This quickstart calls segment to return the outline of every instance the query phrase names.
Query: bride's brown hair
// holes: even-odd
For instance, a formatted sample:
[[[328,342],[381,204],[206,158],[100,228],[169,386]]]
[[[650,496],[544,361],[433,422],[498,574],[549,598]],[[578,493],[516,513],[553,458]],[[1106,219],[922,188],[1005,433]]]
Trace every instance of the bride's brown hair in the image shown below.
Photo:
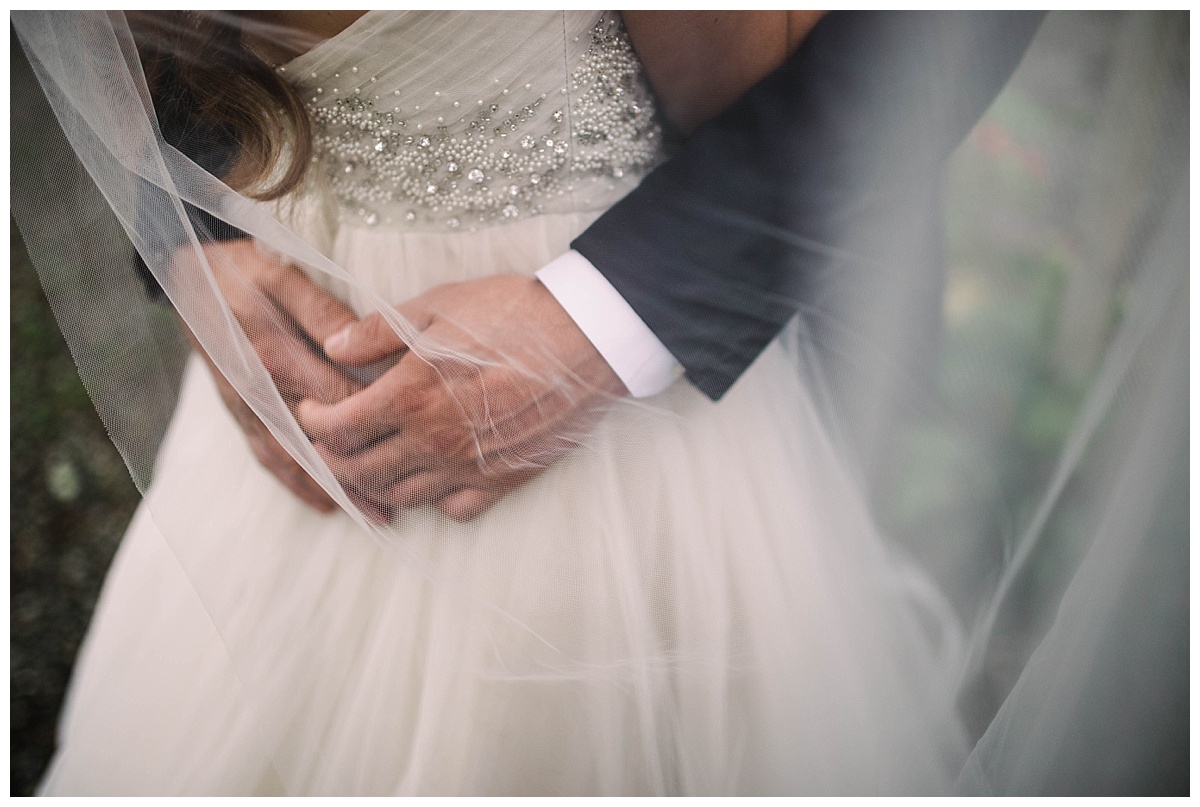
[[[296,188],[305,176],[312,153],[311,122],[297,93],[276,71],[245,44],[241,20],[231,13],[157,12],[127,13],[164,138],[233,188],[256,200],[275,200]]]

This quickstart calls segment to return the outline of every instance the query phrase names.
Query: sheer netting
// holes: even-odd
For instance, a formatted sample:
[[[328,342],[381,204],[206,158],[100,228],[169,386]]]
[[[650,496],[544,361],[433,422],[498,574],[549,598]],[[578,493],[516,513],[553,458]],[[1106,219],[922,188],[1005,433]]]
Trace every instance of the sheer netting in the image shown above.
[[[967,137],[1019,58],[962,60],[980,41],[1028,23],[1001,15],[898,15],[878,44],[895,87],[827,162],[766,177],[746,167],[781,145],[754,142],[772,123],[765,112],[735,141],[737,116],[762,113],[742,101],[687,140],[668,120],[619,14],[579,12],[369,12],[330,38],[289,29],[286,15],[14,12],[11,19],[32,74],[13,74],[12,210],[87,389],[144,498],[112,570],[76,671],[45,793],[528,794],[1117,793],[1188,789],[1188,349],[1187,16],[1135,13],[1106,19],[1114,34],[1092,55],[1107,77],[1072,113],[1080,129],[1053,129],[1029,94],[1010,89]],[[533,274],[575,245],[603,270],[614,240],[587,247],[597,219],[632,193],[711,233],[665,252],[652,213],[639,213],[627,232],[666,255],[611,283],[633,303],[661,284],[685,304],[671,349],[689,374],[656,396],[632,398],[591,343],[565,353],[570,323]],[[826,17],[797,51],[836,82],[845,77],[824,49],[854,46],[852,14]],[[707,173],[742,176],[771,213],[709,193],[667,198],[668,183]],[[1017,73],[1050,62],[1083,17],[1050,15]],[[157,320],[172,307],[196,347],[179,388]],[[829,181],[820,212],[795,203],[788,183]],[[716,250],[733,260],[698,284],[679,272]],[[982,168],[941,171],[954,148],[991,155]],[[748,351],[757,357],[726,386],[711,379]],[[1060,164],[1037,150],[1057,138],[1077,138]],[[175,411],[161,446],[147,422]],[[907,47],[909,28],[948,47]],[[695,162],[696,143],[725,144]],[[657,301],[638,311],[654,327]]]

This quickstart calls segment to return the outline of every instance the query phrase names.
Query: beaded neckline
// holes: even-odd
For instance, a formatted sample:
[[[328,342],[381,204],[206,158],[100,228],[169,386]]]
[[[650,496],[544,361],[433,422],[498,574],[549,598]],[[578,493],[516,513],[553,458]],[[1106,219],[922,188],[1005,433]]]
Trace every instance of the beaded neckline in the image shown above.
[[[660,158],[662,143],[653,99],[623,27],[616,15],[604,15],[581,37],[580,54],[558,87],[537,86],[529,82],[495,82],[462,97],[444,97],[436,90],[423,108],[400,92],[374,93],[377,77],[364,75],[356,65],[323,77],[314,71],[296,83],[314,121],[317,176],[338,202],[344,216],[369,226],[385,224],[425,230],[470,229],[551,212],[596,208],[610,204],[630,189]],[[327,40],[280,71],[294,68],[332,40]],[[335,38],[358,26],[362,17]]]

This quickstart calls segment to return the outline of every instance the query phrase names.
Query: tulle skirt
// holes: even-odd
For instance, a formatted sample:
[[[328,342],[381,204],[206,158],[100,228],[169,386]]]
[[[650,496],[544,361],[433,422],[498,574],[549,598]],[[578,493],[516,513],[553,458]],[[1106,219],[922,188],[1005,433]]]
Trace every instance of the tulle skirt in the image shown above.
[[[297,500],[257,463],[199,359],[193,360],[149,490],[112,568],[79,661],[62,723],[60,750],[42,787],[47,794],[675,794],[939,793],[950,787],[967,751],[952,705],[958,648],[954,624],[935,589],[876,532],[853,482],[842,469],[805,389],[794,353],[776,341],[718,404],[681,382],[654,399],[625,402],[610,412],[580,448],[470,524],[454,525],[428,508],[404,512],[383,542],[344,513],[322,516]],[[295,216],[301,232],[383,297],[400,302],[434,285],[504,272],[530,273],[560,253],[589,220],[588,215],[545,216],[473,233],[408,233],[344,225],[315,208]],[[355,293],[330,285],[359,306]]]

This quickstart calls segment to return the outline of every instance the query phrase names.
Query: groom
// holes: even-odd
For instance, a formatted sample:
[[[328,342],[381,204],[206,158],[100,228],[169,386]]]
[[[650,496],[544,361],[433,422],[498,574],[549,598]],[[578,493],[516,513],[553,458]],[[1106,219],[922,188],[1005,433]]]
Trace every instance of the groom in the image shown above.
[[[706,396],[718,401],[798,310],[850,311],[847,321],[825,331],[820,316],[806,319],[818,350],[837,351],[838,332],[854,331],[854,319],[891,304],[927,311],[924,331],[895,335],[914,355],[937,334],[941,284],[937,258],[937,191],[941,167],[1007,81],[1041,21],[1038,13],[832,13],[818,23],[790,60],[693,135],[679,152],[577,238],[569,252],[538,272],[539,280],[500,276],[433,290],[397,308],[440,344],[520,358],[526,372],[516,374],[510,362],[497,362],[458,380],[410,353],[378,315],[353,323],[324,341],[327,356],[344,364],[363,364],[401,353],[399,364],[367,388],[331,406],[307,399],[297,410],[297,418],[341,480],[372,480],[378,514],[430,501],[455,518],[471,518],[569,449],[570,441],[555,438],[580,433],[620,395],[653,396],[683,375]],[[470,401],[487,401],[487,422],[508,428],[483,430],[473,419]],[[536,462],[511,463],[513,455],[538,457]],[[554,345],[549,357],[532,348]],[[512,315],[496,313],[502,300]]]

